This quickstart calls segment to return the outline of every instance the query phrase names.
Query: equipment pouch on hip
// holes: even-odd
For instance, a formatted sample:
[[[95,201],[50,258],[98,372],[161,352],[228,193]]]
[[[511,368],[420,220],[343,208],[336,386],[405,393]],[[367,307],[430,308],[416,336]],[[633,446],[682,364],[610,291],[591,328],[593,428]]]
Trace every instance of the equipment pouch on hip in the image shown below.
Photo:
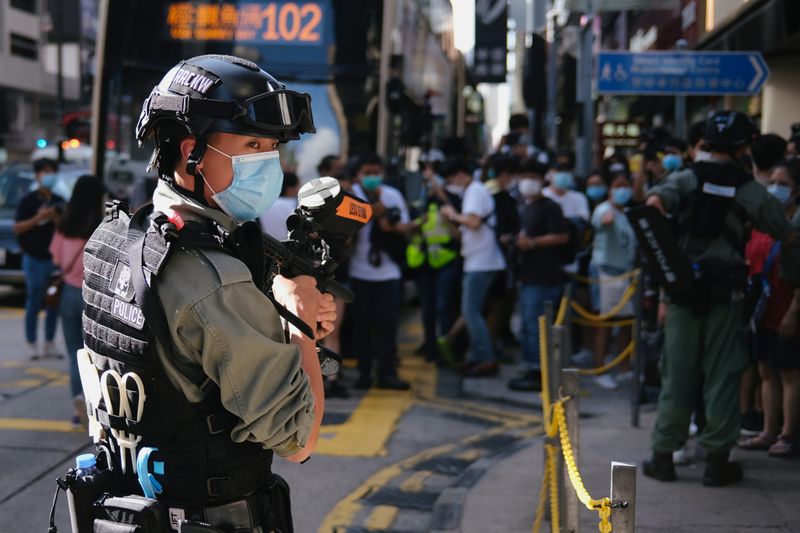
[[[148,533],[160,533],[169,530],[159,504],[156,500],[136,495],[131,495],[118,497],[106,495],[95,504],[97,517],[94,522],[94,533],[120,533],[125,532]]]
[[[293,526],[291,510],[290,491],[288,484],[283,478],[275,474],[273,474],[271,483],[263,495],[266,499],[265,503],[264,515],[269,518],[270,530],[278,533],[293,533]]]

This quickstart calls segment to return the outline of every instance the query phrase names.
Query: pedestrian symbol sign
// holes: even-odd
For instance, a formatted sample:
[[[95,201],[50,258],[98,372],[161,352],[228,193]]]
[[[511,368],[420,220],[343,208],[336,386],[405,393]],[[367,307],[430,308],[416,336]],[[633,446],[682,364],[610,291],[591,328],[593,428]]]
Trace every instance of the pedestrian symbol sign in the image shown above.
[[[596,82],[598,94],[692,94],[697,95],[728,94],[749,95],[758,93],[769,75],[769,70],[760,52],[650,52],[642,53],[620,52],[600,52],[597,62]]]

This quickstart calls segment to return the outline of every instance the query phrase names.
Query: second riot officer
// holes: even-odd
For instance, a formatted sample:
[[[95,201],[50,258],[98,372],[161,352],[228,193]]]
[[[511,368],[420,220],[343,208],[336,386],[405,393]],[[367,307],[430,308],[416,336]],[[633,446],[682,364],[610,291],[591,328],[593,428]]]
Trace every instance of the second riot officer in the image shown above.
[[[743,308],[743,298],[747,269],[743,252],[751,226],[780,240],[793,239],[780,202],[759,185],[740,163],[758,130],[747,116],[733,111],[716,112],[708,119],[704,139],[712,158],[708,161],[695,163],[691,168],[671,174],[648,192],[647,204],[673,215],[678,225],[678,245],[691,264],[694,277],[691,290],[670,297],[667,316],[662,364],[662,386],[652,441],[653,457],[642,465],[645,475],[664,481],[677,479],[671,453],[679,449],[687,439],[690,417],[694,409],[699,382],[703,379],[703,400],[707,423],[698,436],[698,441],[707,453],[707,462],[702,484],[718,486],[742,480],[741,466],[729,460],[729,452],[736,444],[740,427],[738,396],[740,376],[747,363]]]

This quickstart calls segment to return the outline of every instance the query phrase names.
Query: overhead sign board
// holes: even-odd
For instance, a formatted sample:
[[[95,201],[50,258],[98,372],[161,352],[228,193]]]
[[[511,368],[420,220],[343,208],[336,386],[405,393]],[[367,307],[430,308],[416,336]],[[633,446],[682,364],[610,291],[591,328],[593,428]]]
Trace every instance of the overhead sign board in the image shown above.
[[[477,0],[475,11],[475,37],[473,74],[477,82],[494,83],[502,83],[506,81],[507,41],[508,0]]]
[[[299,1],[239,2],[210,3],[206,2],[174,2],[166,4],[165,15],[166,29],[171,39],[181,41],[225,41],[260,44],[303,45],[309,46],[326,45],[331,38],[328,34],[328,1]]]
[[[601,52],[597,60],[596,83],[598,94],[681,94],[707,95],[720,94],[749,95],[758,93],[769,75],[769,70],[760,52],[690,52],[646,52],[642,53],[620,52]]]

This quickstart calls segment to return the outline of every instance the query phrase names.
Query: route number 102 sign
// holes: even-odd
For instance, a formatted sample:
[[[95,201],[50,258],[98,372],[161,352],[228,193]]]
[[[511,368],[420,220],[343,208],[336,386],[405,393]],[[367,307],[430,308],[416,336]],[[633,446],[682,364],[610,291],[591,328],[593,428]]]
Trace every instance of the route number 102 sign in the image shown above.
[[[327,42],[326,35],[327,2],[301,1],[285,1],[230,3],[178,2],[169,3],[166,8],[166,28],[171,39],[183,41],[220,41],[247,42],[264,44],[303,45],[322,45]]]

